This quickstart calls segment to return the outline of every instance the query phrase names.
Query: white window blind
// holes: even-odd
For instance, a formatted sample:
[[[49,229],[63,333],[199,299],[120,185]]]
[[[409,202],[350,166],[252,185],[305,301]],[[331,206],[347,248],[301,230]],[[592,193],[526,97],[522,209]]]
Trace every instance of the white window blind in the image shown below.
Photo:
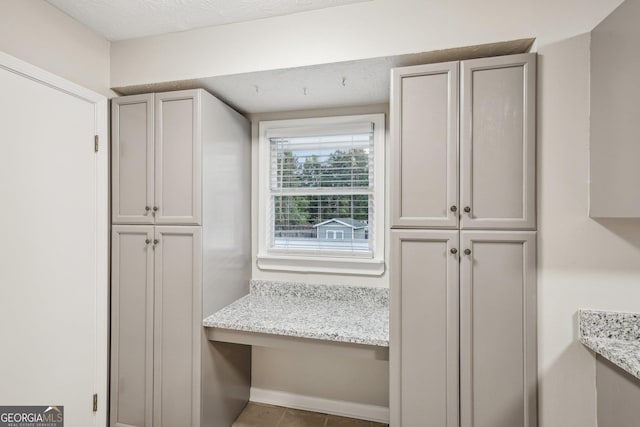
[[[306,254],[320,253],[324,255],[372,258],[374,243],[374,196],[374,131],[372,123],[368,122],[321,129],[313,128],[288,129],[284,133],[272,128],[268,135],[270,153],[269,196],[270,250],[283,253]]]

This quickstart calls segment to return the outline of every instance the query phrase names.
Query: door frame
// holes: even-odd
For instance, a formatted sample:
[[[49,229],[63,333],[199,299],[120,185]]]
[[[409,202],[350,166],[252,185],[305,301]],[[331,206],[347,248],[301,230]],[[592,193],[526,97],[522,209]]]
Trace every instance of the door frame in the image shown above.
[[[95,339],[96,353],[94,363],[94,376],[95,392],[98,396],[98,407],[94,420],[94,426],[106,427],[106,418],[108,402],[108,351],[109,269],[109,221],[108,208],[109,204],[108,187],[109,182],[108,167],[108,101],[107,97],[5,53],[0,50],[0,68],[17,75],[84,101],[94,106],[94,124],[95,134],[99,139],[100,147],[95,157],[96,165],[95,187],[96,191],[96,221],[95,240],[96,244],[95,253],[96,267],[95,290],[96,300],[94,301],[96,317],[95,322]]]

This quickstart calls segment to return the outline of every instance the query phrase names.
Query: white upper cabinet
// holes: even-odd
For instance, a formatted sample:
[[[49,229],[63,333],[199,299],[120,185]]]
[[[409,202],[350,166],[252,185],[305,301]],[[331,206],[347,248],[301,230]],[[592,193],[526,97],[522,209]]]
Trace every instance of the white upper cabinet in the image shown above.
[[[501,57],[485,58],[461,62],[461,87],[460,150],[461,178],[460,189],[461,229],[535,229],[535,108],[536,58],[534,53]]]
[[[153,224],[154,220],[152,213],[154,197],[154,94],[143,94],[112,99],[112,180],[113,186],[112,217],[113,223],[124,224]]]
[[[393,141],[392,166],[392,221],[392,227],[427,227],[456,228],[458,224],[458,157],[457,153],[458,139],[458,61],[400,68],[392,70],[392,137]]]
[[[392,70],[392,102],[391,224],[393,228],[535,229],[535,104],[536,62],[535,53],[399,68]]]
[[[199,91],[189,90],[155,94],[156,121],[155,126],[155,205],[158,209],[155,215],[156,224],[201,224],[201,142],[200,95]]]
[[[137,95],[117,98],[112,101],[113,191],[113,222],[117,224],[154,224],[197,225],[201,223],[201,94],[198,89],[157,94]]]
[[[640,73],[640,56],[638,52],[640,3],[635,1],[622,2],[615,10],[593,29],[590,39],[589,110],[590,123],[589,170],[589,215],[594,218],[640,218],[640,194],[638,190],[640,179],[640,168],[637,163],[640,156],[640,145],[637,140],[640,133],[640,87],[637,80]]]

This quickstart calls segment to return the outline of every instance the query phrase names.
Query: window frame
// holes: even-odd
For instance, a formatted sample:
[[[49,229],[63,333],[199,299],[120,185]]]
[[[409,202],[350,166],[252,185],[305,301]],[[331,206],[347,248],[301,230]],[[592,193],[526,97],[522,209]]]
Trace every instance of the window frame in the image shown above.
[[[376,276],[383,275],[385,267],[384,253],[385,243],[385,162],[386,126],[384,113],[295,119],[260,121],[258,127],[259,134],[258,139],[259,148],[258,169],[258,237],[257,265],[260,270],[271,270]],[[330,129],[358,123],[373,123],[373,202],[371,207],[374,214],[372,256],[365,258],[355,255],[315,254],[293,252],[285,254],[269,247],[271,227],[270,216],[265,213],[270,211],[270,172],[271,162],[270,137],[279,130],[289,134],[297,129],[327,129],[329,135]]]

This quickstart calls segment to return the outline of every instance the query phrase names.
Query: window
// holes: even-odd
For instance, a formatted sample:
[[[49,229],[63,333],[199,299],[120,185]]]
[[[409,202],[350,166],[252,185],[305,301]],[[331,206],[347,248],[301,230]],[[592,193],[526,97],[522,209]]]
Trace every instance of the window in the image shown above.
[[[383,252],[384,248],[384,114],[364,115],[260,122],[259,235],[258,267],[266,269],[380,275],[384,270]]]
[[[333,230],[327,230],[326,233],[326,239],[331,239],[335,240],[337,239],[344,240],[344,233],[343,231]],[[317,235],[320,236],[320,234]]]

